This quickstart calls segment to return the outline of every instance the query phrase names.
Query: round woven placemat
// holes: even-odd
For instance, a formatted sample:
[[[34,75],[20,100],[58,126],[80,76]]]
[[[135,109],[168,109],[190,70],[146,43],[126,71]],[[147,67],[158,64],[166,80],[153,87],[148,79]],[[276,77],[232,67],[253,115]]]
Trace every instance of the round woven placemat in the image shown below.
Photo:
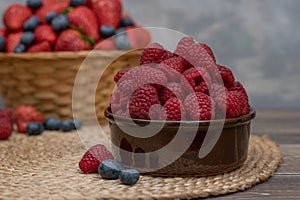
[[[7,141],[0,141],[0,158],[1,162],[0,167],[0,199],[107,199],[187,199],[221,195],[244,190],[254,185],[267,179],[275,172],[279,165],[282,158],[281,152],[275,143],[267,138],[263,137],[252,136],[250,140],[249,153],[246,162],[237,170],[227,173],[215,176],[195,178],[162,178],[158,177],[142,176],[137,184],[133,186],[125,186],[120,184],[118,180],[102,180],[98,174],[82,174],[78,168],[78,162],[85,150],[76,132],[70,133],[45,132],[42,136],[34,137],[30,137],[19,134],[15,134]],[[92,127],[85,127],[84,132],[88,135],[94,133],[96,129]]]

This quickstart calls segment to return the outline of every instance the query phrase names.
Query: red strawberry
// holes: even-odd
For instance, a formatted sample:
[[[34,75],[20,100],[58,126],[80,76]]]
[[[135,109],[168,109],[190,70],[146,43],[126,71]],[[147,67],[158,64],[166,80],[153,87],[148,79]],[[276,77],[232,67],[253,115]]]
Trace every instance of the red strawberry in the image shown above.
[[[98,21],[98,25],[100,26],[105,25],[110,25],[116,28],[119,26],[122,14],[122,5],[120,1],[121,0],[96,0],[98,1],[94,2],[92,7],[94,12],[96,15]]]
[[[158,43],[151,43],[145,48],[142,54],[140,59],[140,63],[141,65],[146,64],[156,63],[160,63],[165,60],[169,58],[173,57],[173,53],[169,52],[168,50],[164,49],[164,47]]]
[[[0,120],[0,140],[4,140],[8,139],[11,135],[13,130],[12,124],[8,122]]]
[[[98,172],[98,168],[99,166],[102,161],[107,160],[114,159],[113,155],[110,153],[104,145],[99,144],[90,148],[83,156],[79,163],[79,167],[83,173],[96,173]]]
[[[12,4],[12,5],[8,7],[3,16],[3,21],[8,31],[13,32],[21,31],[23,27],[24,22],[32,16],[32,14],[31,10],[27,7],[21,4]]]
[[[48,0],[46,4],[44,1],[44,6],[43,6],[37,10],[35,14],[39,19],[42,23],[46,23],[46,19],[45,19],[47,15],[51,12],[56,12],[60,14],[61,13],[66,10],[69,6],[69,1],[57,0],[51,0],[53,1]]]
[[[131,49],[141,49],[146,47],[151,41],[151,36],[150,34],[145,28],[141,27],[126,27],[127,35],[127,36],[129,40],[131,45]]]
[[[32,46],[28,48],[27,52],[31,53],[40,52],[48,52],[52,51],[52,49],[50,43],[47,41],[43,41],[43,42],[36,44],[35,44]]]
[[[6,29],[0,28],[0,36],[5,36],[6,32],[5,30]]]
[[[20,44],[20,40],[23,34],[23,32],[19,32],[17,33],[12,33],[7,36],[6,47],[6,51],[9,52],[14,52],[14,48],[19,44]]]
[[[55,47],[55,51],[73,51],[90,50],[91,48],[90,44],[86,41],[80,33],[76,31],[71,29],[66,29],[68,30],[63,31],[58,37]]]
[[[50,43],[52,45],[54,45],[56,42],[57,37],[55,32],[50,25],[42,25],[38,27],[37,27],[34,32],[35,37],[35,41],[36,43],[40,43],[46,41]]]
[[[18,129],[18,132],[22,133],[26,133],[26,128],[29,122],[36,122],[43,123],[44,121],[44,117],[42,113],[40,112],[35,108],[30,106],[22,106],[18,108],[15,113],[15,118]]]
[[[93,0],[86,0],[86,1],[85,5],[90,8],[92,8],[93,2]]]
[[[87,36],[91,37],[95,42],[99,40],[99,33],[97,19],[95,15],[90,9],[85,6],[80,6],[75,8],[70,12],[69,12],[67,16],[68,16],[71,26],[73,26],[77,28],[82,28],[83,33]]]
[[[114,38],[109,38],[107,39],[99,40],[95,45],[94,49],[97,50],[117,50],[117,48],[113,39]]]

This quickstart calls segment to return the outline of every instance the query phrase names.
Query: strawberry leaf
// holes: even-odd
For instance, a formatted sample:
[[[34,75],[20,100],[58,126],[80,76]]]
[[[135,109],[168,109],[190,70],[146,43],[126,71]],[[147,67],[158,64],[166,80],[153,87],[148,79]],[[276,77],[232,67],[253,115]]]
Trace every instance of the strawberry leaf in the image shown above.
[[[61,15],[62,14],[66,15],[73,10],[73,8],[72,7],[68,7],[66,10],[62,11]]]
[[[91,47],[93,47],[95,43],[95,40],[93,38],[83,35],[82,34],[82,39],[88,42],[89,43]]]

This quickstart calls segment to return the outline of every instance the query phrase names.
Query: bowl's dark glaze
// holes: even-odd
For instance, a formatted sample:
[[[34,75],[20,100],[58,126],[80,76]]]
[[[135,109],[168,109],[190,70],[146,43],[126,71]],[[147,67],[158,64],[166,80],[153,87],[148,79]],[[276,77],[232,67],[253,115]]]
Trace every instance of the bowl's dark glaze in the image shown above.
[[[155,171],[151,170],[159,165],[165,166],[165,162],[168,162],[168,158],[172,157],[172,152],[176,152],[182,142],[178,142],[173,145],[167,156],[163,157],[158,157],[155,153],[151,153],[165,146],[170,143],[177,133],[180,122],[176,122],[170,121],[166,122],[158,121],[153,121],[154,126],[164,124],[163,128],[159,132],[153,136],[148,138],[140,138],[129,135],[122,130],[119,126],[129,128],[130,131],[135,131],[130,124],[128,119],[120,117],[114,115],[107,109],[104,114],[109,121],[111,132],[111,142],[118,148],[113,148],[113,154],[126,166],[136,168],[144,172],[153,171],[148,174],[162,176],[204,176],[218,174],[230,171],[240,166],[246,160],[248,151],[248,145],[250,133],[250,125],[251,121],[255,116],[255,112],[253,109],[250,114],[237,118],[225,120],[224,126],[217,142],[209,153],[205,157],[200,159],[198,155],[210,123],[209,121],[184,121],[180,123],[183,128],[184,135],[189,135],[191,130],[198,130],[192,143],[189,147],[174,163]],[[135,123],[141,126],[147,125],[150,121],[133,119]],[[131,154],[128,152],[143,153],[150,153],[148,154]],[[212,120],[217,123],[221,120]],[[184,137],[179,140],[184,141]],[[115,123],[118,119],[118,125]]]

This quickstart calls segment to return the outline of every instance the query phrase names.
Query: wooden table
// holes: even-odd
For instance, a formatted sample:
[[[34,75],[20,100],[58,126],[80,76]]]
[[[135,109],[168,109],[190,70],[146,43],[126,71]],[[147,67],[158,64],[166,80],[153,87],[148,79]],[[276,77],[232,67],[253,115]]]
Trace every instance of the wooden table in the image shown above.
[[[253,121],[252,128],[252,134],[259,135],[266,135],[278,144],[283,153],[283,161],[280,167],[273,177],[271,177],[268,181],[261,183],[246,191],[218,197],[212,198],[209,199],[232,200],[232,199],[239,200],[254,200],[258,199],[269,200],[300,200],[300,111],[291,110],[289,111],[278,111],[280,110],[272,111],[262,111],[258,110],[256,119]]]

